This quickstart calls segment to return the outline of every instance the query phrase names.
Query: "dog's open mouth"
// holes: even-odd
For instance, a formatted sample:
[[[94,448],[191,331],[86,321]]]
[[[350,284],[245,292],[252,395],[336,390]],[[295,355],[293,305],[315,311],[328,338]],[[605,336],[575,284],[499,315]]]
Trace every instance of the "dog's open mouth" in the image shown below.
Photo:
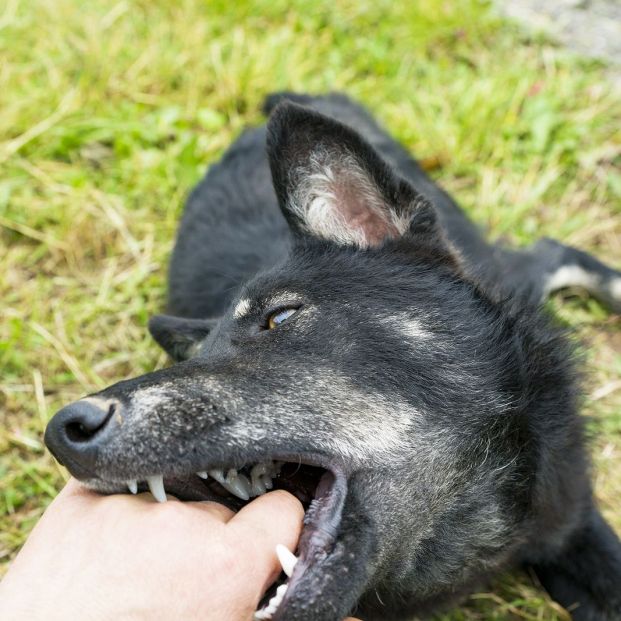
[[[131,493],[150,490],[157,501],[166,501],[166,491],[182,500],[211,500],[219,502],[236,511],[256,497],[274,489],[283,489],[297,497],[305,508],[304,526],[296,556],[280,545],[277,552],[283,570],[280,577],[264,596],[254,616],[255,621],[282,618],[287,602],[306,571],[310,566],[322,561],[329,555],[336,539],[347,488],[346,476],[341,469],[333,465],[320,465],[322,461],[309,458],[295,461],[283,459],[262,461],[237,468],[211,468],[185,476],[150,476],[144,483],[133,480],[127,481]]]

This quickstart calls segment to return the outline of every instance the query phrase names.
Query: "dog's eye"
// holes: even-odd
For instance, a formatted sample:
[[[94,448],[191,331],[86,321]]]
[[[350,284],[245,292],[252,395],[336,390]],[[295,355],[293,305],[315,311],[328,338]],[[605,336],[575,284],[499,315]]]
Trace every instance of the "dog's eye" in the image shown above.
[[[278,311],[271,314],[268,318],[267,325],[268,329],[273,329],[284,322],[297,312],[298,308],[288,308],[286,309],[282,309]]]

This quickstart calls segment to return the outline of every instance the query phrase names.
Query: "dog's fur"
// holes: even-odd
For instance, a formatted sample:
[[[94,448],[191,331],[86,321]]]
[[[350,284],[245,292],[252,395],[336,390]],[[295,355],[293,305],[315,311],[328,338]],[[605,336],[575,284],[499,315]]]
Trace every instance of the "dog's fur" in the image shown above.
[[[59,447],[56,429],[49,430],[47,441],[76,475],[102,491],[119,490],[125,480],[156,474],[183,475],[212,466],[238,465],[274,455],[318,456],[346,473],[346,496],[321,549],[312,547],[286,600],[274,618],[296,621],[338,621],[354,610],[366,621],[421,617],[453,603],[507,567],[530,566],[548,592],[580,621],[621,620],[621,545],[594,505],[589,480],[572,347],[538,306],[552,290],[573,285],[582,287],[617,311],[621,311],[621,274],[582,252],[547,239],[522,252],[488,244],[455,203],[363,109],[345,97],[280,94],[267,98],[268,127],[245,132],[193,192],[186,207],[170,269],[169,313],[151,321],[152,335],[179,362],[167,369],[114,385],[96,396],[122,404],[122,423],[108,429],[94,451],[69,454]],[[267,316],[282,307],[299,310],[275,330],[263,330]]]

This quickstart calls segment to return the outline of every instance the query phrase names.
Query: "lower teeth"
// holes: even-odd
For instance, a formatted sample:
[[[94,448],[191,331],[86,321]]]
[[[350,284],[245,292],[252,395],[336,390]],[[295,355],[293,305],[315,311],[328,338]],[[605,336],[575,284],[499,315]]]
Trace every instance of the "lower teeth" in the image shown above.
[[[273,596],[265,607],[259,610],[254,613],[254,621],[261,621],[270,620],[285,596],[288,586],[287,584],[281,584],[276,591],[276,595]]]
[[[281,585],[277,588],[276,593],[269,601],[267,605],[254,613],[254,621],[261,621],[270,620],[281,603],[289,585],[286,583]],[[290,578],[294,568],[298,561],[298,558],[282,544],[278,544],[276,548],[276,553],[279,561],[285,574]]]
[[[225,477],[222,469],[213,469],[208,472],[200,471],[196,473],[202,479],[212,478],[228,491],[242,500],[247,500],[252,497],[264,494],[268,490],[273,488],[272,477],[277,476],[280,471],[281,463],[268,462],[255,465],[250,472],[250,478],[234,469],[230,469]],[[283,600],[289,584],[285,583],[277,587],[276,593],[263,608],[254,613],[253,621],[267,621],[271,619]],[[276,549],[277,556],[285,574],[290,578],[298,560],[296,556],[283,545],[278,545]],[[153,496],[159,502],[166,502],[166,497],[162,475],[156,475],[147,478],[147,484]],[[137,490],[137,481],[129,480],[127,484],[131,492],[135,494]]]

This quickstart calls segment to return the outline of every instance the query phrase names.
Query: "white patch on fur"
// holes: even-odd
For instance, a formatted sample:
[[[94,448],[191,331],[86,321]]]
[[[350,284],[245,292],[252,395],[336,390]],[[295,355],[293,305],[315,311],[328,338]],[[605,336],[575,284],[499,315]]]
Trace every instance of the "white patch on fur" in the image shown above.
[[[617,300],[621,301],[621,277],[616,277],[609,285],[610,289],[610,293],[613,298]]]
[[[351,225],[343,216],[339,208],[339,198],[337,193],[339,186],[355,187],[353,197],[363,201],[365,205],[385,222],[387,227],[395,229],[399,235],[403,235],[408,229],[411,219],[411,215],[400,216],[386,204],[380,190],[353,157],[338,157],[338,169],[325,163],[336,158],[323,151],[312,155],[309,166],[299,169],[296,173],[300,181],[294,193],[289,207],[304,223],[308,231],[320,237],[345,244],[353,244],[366,249],[370,244],[363,229]]]
[[[291,306],[295,306],[301,303],[301,295],[293,291],[281,290],[275,293],[265,300],[265,306],[274,308],[277,307],[281,307],[285,308]]]
[[[362,392],[356,389],[345,376],[337,377],[330,373],[331,391],[337,390],[340,395],[337,403],[325,413],[335,417],[339,432],[326,439],[326,444],[331,446],[335,452],[352,461],[371,459],[377,459],[378,453],[390,456],[407,454],[412,425],[421,415],[418,411],[396,395],[386,395],[379,393]],[[343,415],[339,416],[344,409]]]
[[[384,454],[387,460],[393,459],[395,455],[407,455],[412,433],[411,428],[421,415],[416,409],[407,403],[397,393],[385,394],[362,390],[347,377],[333,370],[315,367],[305,382],[296,383],[289,391],[272,393],[269,404],[256,404],[250,413],[237,417],[230,430],[231,444],[243,449],[251,442],[260,446],[262,439],[272,435],[283,438],[285,446],[293,442],[309,443],[309,433],[314,437],[308,448],[336,455],[352,464],[363,464]]]
[[[250,300],[246,298],[242,298],[237,304],[235,308],[233,313],[235,318],[239,319],[243,317],[249,313],[251,307]]]
[[[252,394],[237,395],[235,389],[211,377],[201,379],[200,386],[213,398],[215,403],[226,403],[226,410],[232,414],[226,429],[220,428],[219,434],[226,433],[226,448],[233,454],[264,443],[281,439],[283,451],[293,444],[307,445],[308,449],[338,456],[353,466],[367,464],[381,456],[394,465],[396,457],[409,455],[414,436],[413,429],[422,415],[396,392],[386,394],[362,388],[346,376],[331,369],[314,367],[306,378],[301,377],[287,389],[274,391],[267,399],[253,400]],[[169,442],[178,442],[179,435],[187,436],[189,444],[197,433],[209,433],[207,424],[202,432],[196,431],[205,406],[201,400],[194,407],[187,395],[188,386],[181,380],[138,389],[132,396],[131,404],[134,433],[138,438],[143,433],[153,437],[159,445]],[[184,416],[176,415],[177,403],[184,403]],[[196,415],[188,415],[193,406]],[[190,383],[195,390],[199,384]]]
[[[164,407],[179,390],[179,386],[175,386],[172,382],[165,382],[163,383],[138,389],[131,397],[131,406],[135,418],[148,417],[155,411],[160,410]]]
[[[569,287],[580,287],[590,291],[596,289],[598,285],[598,277],[593,273],[585,270],[577,265],[569,265],[560,267],[556,272],[549,276],[545,285],[545,293],[548,294],[561,289]]]
[[[193,344],[187,349],[185,360],[193,358],[198,355],[202,347],[207,339],[203,339]]]
[[[384,317],[379,321],[388,328],[401,334],[407,341],[416,343],[416,341],[430,339],[434,337],[433,333],[425,327],[422,321],[416,318],[411,317],[407,312],[397,314]]]

